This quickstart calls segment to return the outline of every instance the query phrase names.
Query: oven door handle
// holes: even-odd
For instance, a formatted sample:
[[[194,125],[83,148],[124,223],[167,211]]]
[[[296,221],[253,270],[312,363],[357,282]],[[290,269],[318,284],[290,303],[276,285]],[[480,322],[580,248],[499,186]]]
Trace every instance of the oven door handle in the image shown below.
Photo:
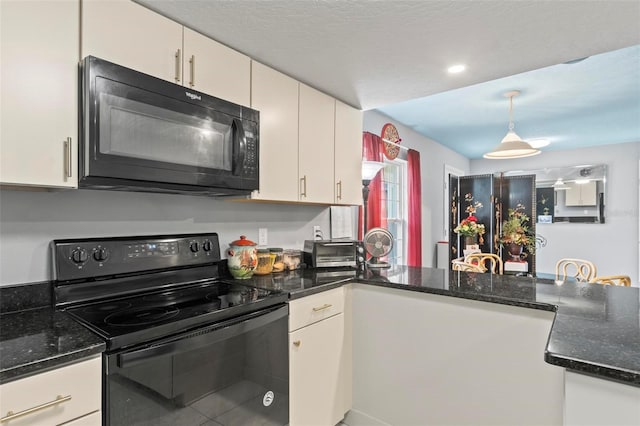
[[[159,356],[173,355],[201,348],[225,340],[232,338],[272,323],[288,315],[288,306],[283,306],[275,309],[271,308],[267,313],[263,310],[236,318],[174,337],[169,340],[165,340],[148,347],[119,354],[116,361],[119,368],[126,368]]]

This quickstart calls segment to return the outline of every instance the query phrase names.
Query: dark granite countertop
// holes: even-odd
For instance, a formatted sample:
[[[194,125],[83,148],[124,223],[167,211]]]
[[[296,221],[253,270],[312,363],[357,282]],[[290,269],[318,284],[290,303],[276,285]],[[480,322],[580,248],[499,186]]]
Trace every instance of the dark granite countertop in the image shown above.
[[[78,323],[65,313],[57,311],[50,307],[44,307],[18,312],[5,313],[0,315],[0,384],[59,367],[101,353],[105,348],[105,344],[100,338]]]
[[[549,279],[459,272],[438,269],[401,266],[387,269],[358,272],[352,269],[303,270],[253,277],[243,283],[259,287],[278,290],[289,293],[290,299],[296,299],[354,282],[399,289],[556,312],[547,347],[541,348],[548,363],[600,377],[640,387],[640,289],[567,282],[560,285]],[[0,383],[27,376],[102,352],[105,346],[103,341],[65,314],[48,307],[0,314]]]
[[[247,284],[290,292],[290,299],[296,299],[353,282],[495,303],[557,312],[546,348],[541,348],[548,363],[595,376],[640,387],[640,289],[633,287],[619,287],[570,282],[556,283],[553,279],[457,272],[440,269],[399,266],[394,268],[359,272],[350,269],[322,270],[302,270],[264,276],[254,276]]]

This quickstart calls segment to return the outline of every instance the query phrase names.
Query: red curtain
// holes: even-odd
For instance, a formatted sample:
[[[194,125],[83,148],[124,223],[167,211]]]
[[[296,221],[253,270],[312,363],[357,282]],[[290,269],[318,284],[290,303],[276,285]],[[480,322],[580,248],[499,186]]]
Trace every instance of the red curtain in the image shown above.
[[[421,217],[421,184],[420,161],[420,152],[410,149],[407,154],[408,178],[408,224],[407,247],[407,265],[412,266],[421,267],[422,252],[421,249],[422,222]]]
[[[382,171],[380,171],[374,179],[370,182],[369,187],[370,190],[368,199],[367,222],[367,230],[377,227],[382,227],[386,228],[386,217],[385,210],[386,206],[383,202],[382,189]],[[364,160],[384,162],[384,148],[382,139],[378,136],[369,132],[363,132],[362,156]],[[359,220],[358,239],[363,239],[363,208],[360,206]]]

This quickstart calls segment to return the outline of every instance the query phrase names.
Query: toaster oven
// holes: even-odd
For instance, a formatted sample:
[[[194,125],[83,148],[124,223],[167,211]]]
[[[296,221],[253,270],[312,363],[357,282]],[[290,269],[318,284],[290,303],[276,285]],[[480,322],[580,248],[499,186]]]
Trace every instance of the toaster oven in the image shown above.
[[[363,245],[361,241],[346,239],[336,239],[334,240],[306,240],[304,244],[303,255],[303,260],[308,267],[315,268],[340,267],[352,267],[356,268],[365,263],[365,255]]]

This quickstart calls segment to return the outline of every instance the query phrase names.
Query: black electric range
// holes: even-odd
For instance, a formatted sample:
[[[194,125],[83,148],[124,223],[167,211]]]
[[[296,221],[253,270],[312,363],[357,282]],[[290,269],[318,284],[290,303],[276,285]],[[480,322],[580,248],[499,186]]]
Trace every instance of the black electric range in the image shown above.
[[[223,279],[220,272],[223,266],[217,233],[199,234],[57,240],[52,242],[55,304],[106,341],[107,349],[103,356],[103,425],[172,424],[178,414],[183,425],[264,423],[286,425],[288,421],[288,294],[277,290],[252,287],[244,280]],[[230,401],[221,412],[217,409],[220,398]]]

